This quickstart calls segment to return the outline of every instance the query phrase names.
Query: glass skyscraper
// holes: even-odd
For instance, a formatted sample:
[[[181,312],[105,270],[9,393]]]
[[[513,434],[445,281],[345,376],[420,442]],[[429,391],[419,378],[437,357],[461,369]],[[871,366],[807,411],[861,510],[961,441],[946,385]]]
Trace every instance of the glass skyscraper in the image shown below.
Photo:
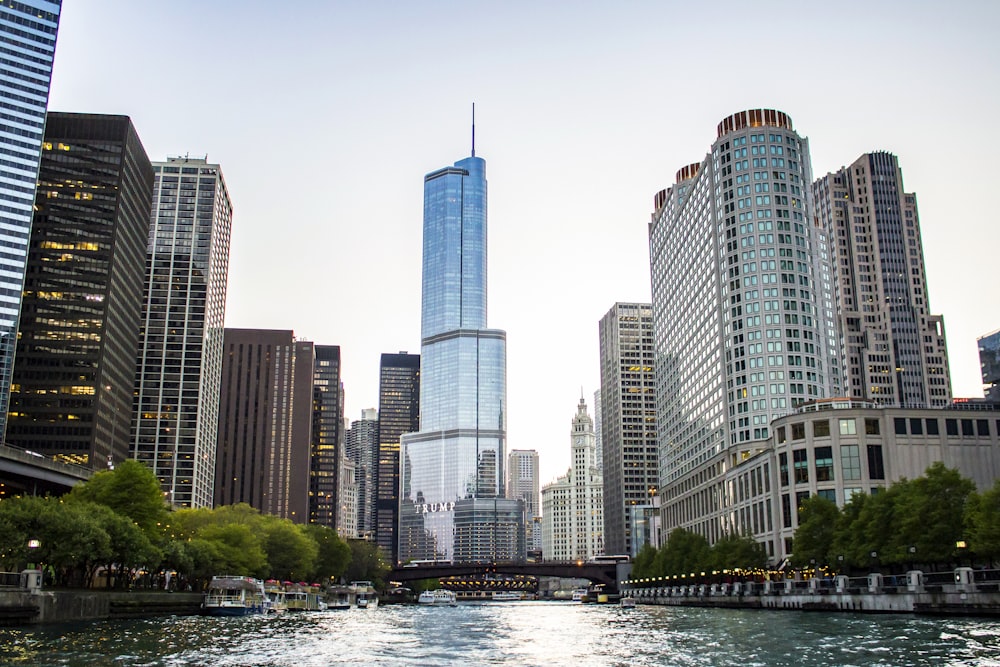
[[[420,414],[420,431],[402,437],[399,560],[446,560],[460,562],[524,558],[523,503],[503,498],[505,451],[506,369],[506,332],[487,328],[487,191],[484,160],[473,155],[425,176],[423,246]]]
[[[3,66],[0,70],[0,99],[3,109],[0,119],[0,270],[0,436],[5,432],[22,289],[26,264],[36,185],[61,5],[61,0],[22,0],[0,4],[0,40],[3,44]]]

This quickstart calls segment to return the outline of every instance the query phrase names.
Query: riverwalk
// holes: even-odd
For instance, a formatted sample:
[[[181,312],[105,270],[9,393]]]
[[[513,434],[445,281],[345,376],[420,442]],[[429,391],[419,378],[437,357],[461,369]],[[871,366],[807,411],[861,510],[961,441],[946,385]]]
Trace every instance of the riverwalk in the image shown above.
[[[919,570],[912,570],[902,575],[885,575],[875,572],[863,577],[848,576],[800,578],[791,577],[780,580],[750,580],[685,583],[676,583],[676,579],[666,577],[633,580],[621,583],[621,592],[636,599],[639,604],[746,609],[799,610],[948,615],[1000,616],[1000,571],[958,568],[950,572],[925,573]]]

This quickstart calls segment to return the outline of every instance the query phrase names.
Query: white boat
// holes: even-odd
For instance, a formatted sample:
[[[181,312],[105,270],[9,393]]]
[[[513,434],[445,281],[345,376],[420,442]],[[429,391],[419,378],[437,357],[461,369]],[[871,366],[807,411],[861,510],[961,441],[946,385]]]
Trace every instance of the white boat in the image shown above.
[[[327,609],[327,604],[322,598],[322,593],[319,584],[308,584],[304,582],[300,582],[296,584],[289,582],[285,582],[285,599],[288,611],[321,611]]]
[[[375,609],[378,605],[378,597],[375,591],[372,581],[352,581],[350,587],[354,592],[357,607],[363,609]]]
[[[432,591],[423,591],[418,598],[418,603],[422,604],[457,606],[457,595],[452,591],[444,589],[437,589]]]
[[[267,610],[267,598],[264,587],[263,581],[251,577],[231,576],[214,576],[211,581],[203,603],[203,608],[207,614],[217,616],[241,616],[253,614],[264,614]]]
[[[572,602],[584,602],[587,598],[588,590],[585,588],[581,588],[573,591],[572,598]]]
[[[523,597],[522,593],[510,591],[493,591],[491,598],[494,601],[521,601]]]
[[[264,585],[266,599],[265,600],[265,609],[266,613],[281,613],[287,610],[287,604],[285,598],[285,590],[281,583],[275,580],[267,580]]]
[[[620,606],[623,608],[636,608],[636,598],[629,596],[625,596],[620,598]]]

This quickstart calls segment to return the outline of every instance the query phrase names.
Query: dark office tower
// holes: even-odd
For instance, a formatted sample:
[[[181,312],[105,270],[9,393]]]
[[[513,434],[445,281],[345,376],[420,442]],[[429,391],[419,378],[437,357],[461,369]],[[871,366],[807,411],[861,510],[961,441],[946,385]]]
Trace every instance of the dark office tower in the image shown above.
[[[354,469],[354,485],[357,489],[356,524],[356,533],[358,537],[369,540],[373,539],[374,533],[375,505],[375,477],[377,462],[378,417],[376,409],[364,409],[360,420],[351,422],[350,427],[345,433],[345,446],[346,454]]]
[[[0,274],[0,443],[5,430],[10,387],[14,362],[18,317],[26,265],[40,155],[61,6],[61,0],[22,0],[0,4],[0,40],[3,44],[3,62],[0,80],[0,104],[4,108],[0,120],[0,255],[3,270]]]
[[[951,403],[951,387],[943,318],[930,312],[916,195],[904,191],[901,171],[896,156],[884,151],[864,154],[852,164],[817,180],[812,186],[818,217],[830,240],[837,293],[837,324],[844,351],[840,359],[844,395],[892,407],[944,407]]]
[[[304,524],[308,518],[309,462],[311,437],[314,351],[312,342],[295,341],[292,330],[226,329],[224,334],[220,413],[216,469],[215,506],[245,502],[265,513]]]
[[[1000,329],[977,339],[982,375],[984,396],[987,401],[1000,402]]]
[[[313,379],[312,438],[310,457],[309,498],[309,522],[340,530],[341,526],[338,515],[340,499],[340,464],[343,423],[343,391],[341,380],[340,346],[315,345],[315,366]]]
[[[207,159],[182,157],[154,163],[154,192],[147,249],[144,300],[133,409],[132,456],[153,468],[171,505],[178,507],[210,507],[213,503],[224,319],[232,213],[232,204],[219,165],[207,163]]]
[[[604,546],[607,554],[635,554],[643,544],[636,544],[632,522],[636,508],[652,505],[658,484],[658,469],[656,403],[653,344],[653,314],[650,304],[616,303],[599,323],[602,427]]]
[[[391,562],[396,564],[398,555],[397,539],[399,503],[399,456],[401,435],[419,430],[420,355],[401,352],[397,354],[381,354],[378,420],[378,459],[376,481],[375,539]]]
[[[124,116],[52,113],[48,114],[32,224],[6,435],[8,443],[53,458],[98,469],[127,458],[132,389],[142,301],[142,282],[153,175],[151,163],[130,120]]]

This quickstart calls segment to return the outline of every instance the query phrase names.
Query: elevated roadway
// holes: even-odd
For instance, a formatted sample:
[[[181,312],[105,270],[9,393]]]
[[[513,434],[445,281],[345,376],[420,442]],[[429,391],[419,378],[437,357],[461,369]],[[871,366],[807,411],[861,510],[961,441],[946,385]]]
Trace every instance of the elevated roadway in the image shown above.
[[[91,470],[80,466],[58,462],[32,452],[7,445],[0,445],[0,498],[13,495],[50,495],[58,496],[68,492],[73,486],[89,479],[93,474]]]
[[[587,579],[594,584],[602,584],[608,592],[617,592],[620,581],[627,580],[631,569],[631,563],[602,563],[571,561],[569,562],[513,562],[497,563],[411,564],[398,567],[391,570],[388,576],[389,580],[401,582],[417,581],[423,579],[492,574],[501,575],[523,575],[547,577]]]

